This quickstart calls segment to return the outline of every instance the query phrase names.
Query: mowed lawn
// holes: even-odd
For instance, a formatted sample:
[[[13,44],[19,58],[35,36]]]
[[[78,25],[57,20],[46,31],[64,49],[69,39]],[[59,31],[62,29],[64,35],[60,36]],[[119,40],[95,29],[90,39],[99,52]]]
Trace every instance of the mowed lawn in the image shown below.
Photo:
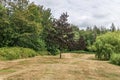
[[[120,66],[115,65],[108,63],[110,62],[104,61],[99,61],[94,59],[94,54],[85,54],[67,53],[63,53],[62,56],[64,58],[60,59],[59,60],[59,55],[57,56],[38,56],[33,58],[23,59],[16,60],[10,61],[0,61],[0,80],[120,80]]]

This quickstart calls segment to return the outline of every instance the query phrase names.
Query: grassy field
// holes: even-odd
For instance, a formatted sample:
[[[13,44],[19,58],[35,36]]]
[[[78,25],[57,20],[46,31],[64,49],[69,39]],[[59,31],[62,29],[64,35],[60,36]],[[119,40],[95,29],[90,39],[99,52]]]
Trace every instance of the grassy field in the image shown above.
[[[113,65],[106,61],[99,61],[94,59],[94,54],[83,54],[63,53],[62,56],[64,58],[60,59],[59,60],[59,56],[38,56],[33,58],[23,59],[16,60],[10,61],[0,61],[0,80],[120,80],[120,66]]]

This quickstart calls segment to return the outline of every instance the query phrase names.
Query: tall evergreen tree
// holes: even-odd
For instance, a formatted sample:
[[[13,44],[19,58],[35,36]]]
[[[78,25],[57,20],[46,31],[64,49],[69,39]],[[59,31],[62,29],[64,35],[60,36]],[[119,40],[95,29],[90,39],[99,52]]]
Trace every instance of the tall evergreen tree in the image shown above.
[[[112,23],[110,31],[111,29],[112,32],[116,31],[116,27],[115,27],[114,23]]]

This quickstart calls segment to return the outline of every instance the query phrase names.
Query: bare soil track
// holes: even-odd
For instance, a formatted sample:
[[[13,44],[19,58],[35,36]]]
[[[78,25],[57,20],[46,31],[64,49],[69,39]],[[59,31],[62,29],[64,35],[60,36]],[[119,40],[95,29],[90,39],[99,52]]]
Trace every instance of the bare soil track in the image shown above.
[[[94,59],[94,54],[83,54],[67,53],[63,53],[62,55],[62,59],[59,59],[59,56],[38,56],[33,58],[25,59],[16,60],[10,61],[0,61],[0,80],[120,80],[120,66],[113,65],[106,61],[99,61]]]

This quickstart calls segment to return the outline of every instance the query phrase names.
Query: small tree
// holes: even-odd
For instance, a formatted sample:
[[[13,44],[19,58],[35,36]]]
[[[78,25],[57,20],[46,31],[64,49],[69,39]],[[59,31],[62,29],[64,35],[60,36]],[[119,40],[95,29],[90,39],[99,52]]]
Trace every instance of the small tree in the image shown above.
[[[60,51],[61,50],[68,49],[68,45],[71,40],[72,40],[74,35],[73,34],[72,28],[71,28],[69,23],[67,22],[68,18],[67,20],[68,16],[68,14],[67,13],[63,13],[60,17],[60,19],[58,19],[54,20],[54,27],[56,31],[56,36],[55,34],[54,38],[56,42],[56,44],[60,45],[59,46]],[[60,59],[61,57],[61,51],[60,53]]]

